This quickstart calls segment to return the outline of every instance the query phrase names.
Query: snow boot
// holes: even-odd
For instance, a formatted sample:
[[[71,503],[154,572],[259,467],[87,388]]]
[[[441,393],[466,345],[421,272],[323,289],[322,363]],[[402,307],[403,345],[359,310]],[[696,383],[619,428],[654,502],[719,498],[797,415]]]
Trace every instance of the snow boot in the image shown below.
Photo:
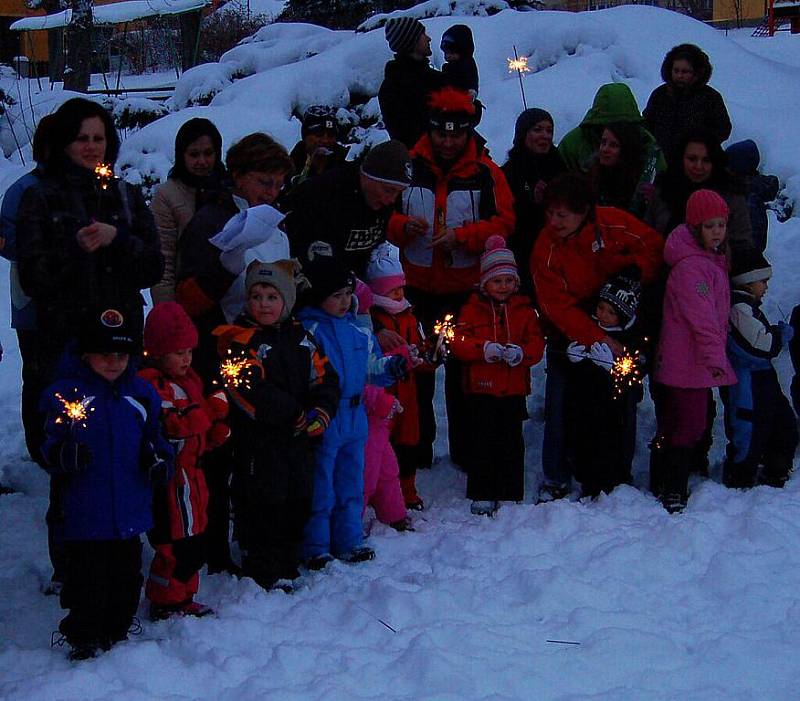
[[[398,532],[411,532],[415,531],[410,517],[406,516],[406,517],[397,521],[388,524],[389,526]]]
[[[411,510],[420,511],[424,510],[424,504],[416,490],[415,479],[415,475],[400,478],[400,484],[402,493],[406,508]]]
[[[688,503],[688,478],[694,452],[694,447],[671,447],[666,450],[663,489],[660,500],[665,509],[671,514],[682,512]]]
[[[546,481],[541,483],[536,504],[540,504],[550,502],[566,498],[571,494],[571,485]]]
[[[324,569],[334,559],[331,555],[326,553],[308,558],[302,562],[305,568],[310,571],[318,571]]]
[[[498,501],[488,500],[473,500],[470,507],[470,510],[473,515],[486,516],[491,518],[495,516],[500,505]]]
[[[164,605],[151,603],[149,614],[150,620],[155,622],[169,619],[174,616],[190,616],[198,618],[213,614],[214,610],[208,606],[192,600],[188,600],[178,604]]]
[[[747,460],[737,463],[730,459],[726,459],[723,468],[722,481],[725,486],[732,489],[747,489],[751,488],[755,485],[756,471],[756,466],[751,461]]]
[[[793,470],[793,461],[792,457],[780,455],[766,455],[764,462],[764,468],[761,476],[759,480],[760,484],[777,488],[783,488],[790,476]]]
[[[663,442],[663,438],[656,436],[650,444],[649,479],[650,490],[653,495],[660,498],[663,491],[663,487],[666,459],[665,460],[666,449]]]
[[[370,561],[375,558],[375,551],[370,547],[365,545],[356,548],[349,552],[338,557],[339,560],[351,564],[355,564]]]

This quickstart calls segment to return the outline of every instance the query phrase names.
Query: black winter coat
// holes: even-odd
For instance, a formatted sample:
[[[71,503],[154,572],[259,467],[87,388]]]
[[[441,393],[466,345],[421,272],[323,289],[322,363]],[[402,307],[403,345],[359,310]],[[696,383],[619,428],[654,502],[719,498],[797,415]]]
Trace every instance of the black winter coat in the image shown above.
[[[262,500],[264,504],[311,498],[313,491],[314,457],[311,441],[304,431],[295,436],[295,423],[299,416],[313,408],[321,408],[333,419],[338,408],[340,396],[339,380],[335,371],[314,339],[298,321],[288,320],[275,327],[261,327],[246,315],[241,315],[233,325],[220,327],[214,332],[220,339],[220,349],[229,348],[233,358],[246,357],[253,363],[250,381],[229,390],[232,406],[230,417],[234,450],[236,490],[246,490],[248,500]]]
[[[535,300],[535,295],[528,265],[534,243],[545,223],[545,211],[543,203],[537,203],[534,198],[534,189],[540,180],[548,183],[557,175],[565,171],[566,167],[557,149],[553,146],[547,154],[539,156],[531,154],[522,145],[513,147],[509,153],[509,158],[502,168],[513,195],[516,218],[515,230],[508,240],[508,247],[513,251],[519,267],[522,293]]]
[[[366,204],[360,185],[359,165],[348,163],[343,166],[303,182],[292,194],[290,201],[292,209],[288,212],[282,224],[288,236],[292,255],[307,263],[309,246],[318,241],[330,244],[337,255],[359,276],[364,274],[371,250],[386,239],[386,225],[392,208],[377,211],[372,209]]]
[[[378,98],[384,124],[391,138],[401,140],[410,151],[426,130],[428,123],[428,112],[427,103],[429,94],[445,84],[442,74],[434,69],[425,61],[417,61],[406,55],[399,54],[386,64],[384,80],[379,89]]]
[[[120,180],[113,181],[105,191],[100,190],[92,171],[66,163],[62,169],[48,174],[25,191],[20,204],[17,231],[20,282],[24,290],[37,303],[39,330],[62,343],[75,335],[85,314],[103,305],[120,308],[125,313],[131,314],[141,329],[144,301],[139,291],[158,282],[163,274],[163,259],[153,216],[138,189]],[[87,253],[78,246],[77,231],[95,221],[111,224],[117,228],[117,235],[109,246]]]

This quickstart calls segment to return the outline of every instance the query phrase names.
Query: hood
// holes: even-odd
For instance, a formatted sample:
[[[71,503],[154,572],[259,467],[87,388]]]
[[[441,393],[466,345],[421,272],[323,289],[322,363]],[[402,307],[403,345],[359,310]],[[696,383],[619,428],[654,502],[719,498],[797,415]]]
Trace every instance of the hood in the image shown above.
[[[661,67],[661,77],[664,82],[671,85],[671,80],[672,64],[676,58],[684,58],[689,61],[695,71],[696,81],[692,87],[696,89],[707,84],[710,79],[712,72],[712,67],[709,58],[705,52],[697,46],[692,44],[682,44],[672,48],[666,55]]]
[[[68,344],[58,362],[55,375],[55,379],[79,379],[88,383],[100,383],[107,386],[112,385],[94,372],[82,359],[77,348],[77,342],[73,341]],[[139,368],[139,359],[131,355],[127,367],[123,373],[113,384],[117,386],[132,379],[136,374]]]
[[[673,267],[679,262],[687,258],[694,256],[704,257],[718,264],[725,260],[723,254],[717,254],[704,250],[696,240],[687,226],[683,224],[672,231],[667,238],[664,248],[664,261],[668,266]]]
[[[583,119],[580,126],[601,126],[612,123],[629,123],[644,124],[643,119],[635,98],[629,87],[623,83],[612,83],[601,86],[595,96],[592,106]]]
[[[443,34],[440,46],[444,52],[445,46],[451,47],[462,58],[474,56],[474,42],[472,33],[469,27],[463,24],[459,24],[451,27]]]
[[[738,175],[756,175],[760,161],[760,154],[757,145],[754,141],[748,139],[743,141],[732,144],[725,149],[727,157],[729,169]]]
[[[384,73],[385,79],[402,83],[415,83],[421,78],[418,76],[430,70],[430,65],[427,60],[418,61],[405,54],[399,54],[394,58],[386,63]]]

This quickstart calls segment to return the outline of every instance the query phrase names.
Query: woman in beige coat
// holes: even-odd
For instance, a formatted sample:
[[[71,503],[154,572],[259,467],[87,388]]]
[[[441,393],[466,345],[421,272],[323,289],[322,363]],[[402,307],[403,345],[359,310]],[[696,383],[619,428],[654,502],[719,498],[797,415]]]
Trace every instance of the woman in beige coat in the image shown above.
[[[159,185],[152,200],[151,207],[159,233],[161,250],[165,260],[164,274],[160,282],[151,289],[153,303],[175,300],[178,241],[184,229],[196,212],[203,204],[208,193],[222,190],[226,173],[222,160],[222,137],[212,122],[202,118],[193,118],[184,123],[177,132],[175,142],[175,161],[167,180]]]

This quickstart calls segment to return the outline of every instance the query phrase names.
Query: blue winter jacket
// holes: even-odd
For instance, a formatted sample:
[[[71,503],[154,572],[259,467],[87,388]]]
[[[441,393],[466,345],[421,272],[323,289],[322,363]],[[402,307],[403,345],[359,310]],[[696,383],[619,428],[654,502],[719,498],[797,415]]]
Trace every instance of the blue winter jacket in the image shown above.
[[[19,281],[17,258],[16,230],[19,205],[25,191],[40,180],[41,172],[38,168],[17,179],[6,191],[0,209],[0,237],[4,240],[0,255],[11,262],[10,275],[11,321],[11,327],[20,330],[36,330],[36,310],[34,302],[23,291]]]
[[[170,472],[173,459],[172,447],[162,435],[159,420],[161,401],[153,386],[136,375],[131,363],[121,377],[111,384],[95,373],[72,352],[67,352],[61,362],[56,381],[42,394],[41,409],[47,412],[46,439],[42,449],[46,462],[61,441],[77,441],[88,446],[91,456],[87,469],[76,473],[62,473],[55,463],[47,469],[52,473],[61,517],[56,524],[57,537],[63,540],[113,540],[133,537],[152,527],[152,487],[149,469],[158,457],[168,462]],[[57,393],[67,401],[90,399],[86,421],[72,423],[65,415]]]
[[[341,318],[335,317],[316,307],[306,307],[299,312],[298,318],[320,344],[339,377],[341,392],[341,402],[340,411],[347,406],[358,406],[366,383],[383,387],[392,384],[396,381],[385,372],[385,365],[392,357],[381,355],[378,342],[371,330],[358,325],[355,314],[351,312]]]
[[[726,421],[731,431],[734,454],[733,459],[737,462],[744,460],[747,456],[752,439],[755,415],[767,409],[760,402],[773,404],[784,399],[772,361],[782,350],[781,334],[777,327],[770,325],[760,306],[751,295],[741,290],[733,292],[730,321],[730,331],[727,344],[727,354],[739,382],[726,388]]]

